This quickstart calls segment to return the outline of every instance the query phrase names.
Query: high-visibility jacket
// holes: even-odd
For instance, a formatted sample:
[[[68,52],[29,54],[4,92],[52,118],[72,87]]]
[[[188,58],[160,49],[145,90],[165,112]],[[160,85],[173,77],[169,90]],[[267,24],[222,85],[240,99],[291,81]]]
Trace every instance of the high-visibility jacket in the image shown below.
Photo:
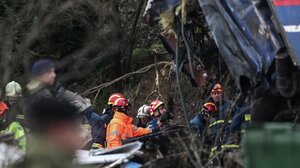
[[[152,132],[150,128],[145,128],[137,127],[132,124],[133,119],[125,114],[120,112],[115,112],[114,116],[110,123],[108,125],[106,134],[107,148],[112,148],[117,147],[122,145],[122,140],[125,140],[129,138],[144,135]]]
[[[19,148],[20,147],[24,152],[26,148],[26,140],[25,131],[23,127],[17,122],[13,122],[8,125],[8,127],[4,130],[2,130],[1,129],[0,134],[8,133],[12,133],[14,136],[14,138],[18,144]]]

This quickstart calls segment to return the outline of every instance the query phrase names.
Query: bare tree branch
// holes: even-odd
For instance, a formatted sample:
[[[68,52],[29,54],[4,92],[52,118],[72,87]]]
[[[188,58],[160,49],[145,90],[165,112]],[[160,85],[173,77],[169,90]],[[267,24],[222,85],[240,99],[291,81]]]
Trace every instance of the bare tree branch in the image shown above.
[[[110,86],[115,83],[119,81],[127,78],[133,75],[140,74],[144,73],[148,71],[152,68],[155,67],[156,64],[152,64],[150,65],[149,65],[136,71],[128,73],[118,78],[106,83],[101,84],[85,91],[85,92],[81,94],[85,96],[96,92],[98,92],[102,89],[106,87]],[[160,61],[162,62],[158,62],[157,65],[172,65],[175,63],[164,61]]]

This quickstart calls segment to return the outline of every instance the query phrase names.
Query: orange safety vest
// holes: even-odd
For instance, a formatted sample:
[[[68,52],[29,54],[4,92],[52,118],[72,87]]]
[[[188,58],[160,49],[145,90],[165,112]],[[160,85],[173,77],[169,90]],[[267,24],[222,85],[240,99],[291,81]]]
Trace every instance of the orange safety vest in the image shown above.
[[[136,127],[136,126],[132,124],[133,119],[125,114],[120,112],[115,112],[115,113],[112,120],[110,122],[107,127],[106,138],[107,144],[107,148],[112,148],[117,147],[122,145],[122,140],[125,140],[129,138],[143,135],[151,133],[151,129],[150,128],[146,128]]]

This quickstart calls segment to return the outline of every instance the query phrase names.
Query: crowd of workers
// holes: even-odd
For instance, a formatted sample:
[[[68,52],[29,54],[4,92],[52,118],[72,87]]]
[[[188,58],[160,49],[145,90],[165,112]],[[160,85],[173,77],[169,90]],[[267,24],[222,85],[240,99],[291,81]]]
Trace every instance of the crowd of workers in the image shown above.
[[[216,151],[223,150],[227,150],[236,149],[240,147],[239,145],[243,134],[245,130],[249,125],[251,121],[250,108],[248,107],[239,108],[232,102],[223,98],[223,87],[219,84],[215,84],[210,93],[210,97],[208,101],[203,104],[202,108],[190,122],[191,127],[195,129],[203,137],[204,143],[209,145],[211,149],[210,156],[213,156]]]
[[[31,69],[31,80],[23,89],[17,82],[13,81],[7,84],[5,90],[5,98],[0,104],[0,124],[1,134],[7,133],[11,133],[20,149],[25,150],[28,156],[32,155],[37,156],[34,161],[27,157],[22,164],[22,167],[34,165],[42,165],[48,163],[46,159],[54,159],[61,164],[58,160],[67,159],[64,157],[73,155],[62,155],[68,153],[72,153],[77,149],[82,148],[84,141],[81,134],[84,124],[89,125],[93,144],[90,149],[114,148],[122,145],[124,140],[130,138],[152,133],[169,126],[170,113],[165,107],[164,102],[157,100],[153,100],[150,105],[143,105],[138,109],[137,116],[138,123],[133,124],[133,118],[128,115],[131,105],[122,93],[114,93],[108,98],[108,102],[102,114],[96,113],[89,99],[84,98],[78,94],[66,89],[56,81],[56,77],[54,64],[51,60],[43,59],[35,62]],[[190,122],[191,127],[197,131],[202,137],[206,137],[205,142],[211,145],[213,151],[226,148],[239,148],[240,135],[244,130],[245,126],[250,122],[251,118],[248,107],[240,109],[232,102],[222,98],[223,88],[217,83],[211,91],[209,100],[205,102],[202,108]],[[41,154],[41,151],[47,151],[46,154]]]

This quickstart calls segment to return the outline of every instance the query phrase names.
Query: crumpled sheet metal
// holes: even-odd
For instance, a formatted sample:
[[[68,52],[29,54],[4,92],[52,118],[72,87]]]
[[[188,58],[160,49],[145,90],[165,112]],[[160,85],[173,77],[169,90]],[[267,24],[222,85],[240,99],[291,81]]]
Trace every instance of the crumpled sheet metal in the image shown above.
[[[275,32],[274,24],[271,21],[271,14],[266,3],[261,0],[226,0],[222,1],[212,0],[198,0],[199,4],[203,11],[219,50],[238,86],[243,89],[240,83],[241,76],[248,78],[251,83],[256,83],[267,74],[275,58],[275,54],[283,47],[283,43],[280,37]]]

